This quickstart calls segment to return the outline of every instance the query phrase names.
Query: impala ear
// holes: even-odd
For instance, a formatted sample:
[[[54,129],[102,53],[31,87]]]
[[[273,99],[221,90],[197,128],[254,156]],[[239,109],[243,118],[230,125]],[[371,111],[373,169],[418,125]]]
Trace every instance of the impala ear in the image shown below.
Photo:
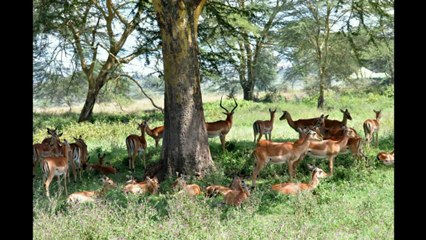
[[[61,133],[56,136],[60,137],[64,134],[62,133]]]
[[[317,167],[312,166],[314,165],[308,164],[307,165],[308,169],[311,171],[312,171]]]

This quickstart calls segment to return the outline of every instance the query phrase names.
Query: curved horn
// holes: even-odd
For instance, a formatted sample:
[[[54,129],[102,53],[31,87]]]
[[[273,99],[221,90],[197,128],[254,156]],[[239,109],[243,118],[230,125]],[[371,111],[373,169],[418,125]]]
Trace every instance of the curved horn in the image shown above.
[[[220,107],[226,111],[226,113],[230,113],[229,112],[224,106],[223,108],[222,101],[223,96],[222,95],[220,102]]]
[[[238,103],[237,103],[235,98],[233,96],[234,103],[235,101],[235,106],[231,111],[232,114],[237,107],[238,107]]]

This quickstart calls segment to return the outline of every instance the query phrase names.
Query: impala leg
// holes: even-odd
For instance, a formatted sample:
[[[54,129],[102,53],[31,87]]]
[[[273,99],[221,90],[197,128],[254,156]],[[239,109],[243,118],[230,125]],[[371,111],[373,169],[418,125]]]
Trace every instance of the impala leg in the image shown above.
[[[49,197],[50,197],[49,189],[51,181],[52,181],[54,174],[52,172],[53,169],[51,169],[51,171],[49,173],[48,177],[47,177],[45,182],[44,183],[45,190],[46,192],[46,196]]]
[[[143,150],[142,155],[144,170],[145,172],[146,170],[146,150]]]
[[[220,135],[220,139],[223,151],[225,151],[225,135]]]
[[[330,156],[329,159],[329,164],[330,174],[328,175],[332,176],[333,174],[333,165],[335,156]]]
[[[256,179],[259,173],[264,167],[266,163],[264,162],[266,161],[261,160],[257,160],[257,157],[255,157],[255,166],[252,177],[252,187],[255,188],[256,186]]]
[[[378,129],[375,133],[375,136],[376,140],[375,138],[376,142],[376,147],[378,147],[379,142],[378,133]]]
[[[67,178],[67,176],[68,175],[64,174],[64,182],[65,192],[66,196],[68,196],[67,185],[67,180],[66,182]]]

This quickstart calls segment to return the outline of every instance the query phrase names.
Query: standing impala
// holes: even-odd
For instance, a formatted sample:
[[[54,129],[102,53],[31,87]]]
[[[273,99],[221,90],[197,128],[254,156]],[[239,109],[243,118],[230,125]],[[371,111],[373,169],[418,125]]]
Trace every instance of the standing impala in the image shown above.
[[[68,195],[66,182],[67,174],[69,166],[69,161],[72,161],[72,151],[70,146],[64,138],[61,148],[63,156],[57,157],[46,157],[43,159],[42,166],[44,185],[47,197],[50,197],[49,191],[49,187],[52,180],[54,176],[57,176],[58,182],[58,186],[60,189],[60,176],[63,175],[66,195]]]
[[[343,118],[342,121],[335,120],[325,119],[325,128],[337,127],[346,126],[347,124],[347,120],[352,120],[352,118],[347,108],[344,112],[341,108],[340,110],[343,114]]]
[[[222,96],[220,102],[220,107],[225,110],[224,114],[227,116],[225,120],[221,120],[213,122],[208,122],[206,123],[206,127],[209,139],[210,138],[211,138],[219,136],[220,138],[221,143],[223,151],[225,151],[225,138],[227,134],[230,130],[232,126],[232,119],[234,111],[237,107],[238,105],[235,98],[233,98],[233,99],[235,103],[235,107],[230,111],[229,111],[224,107],[222,105]]]
[[[155,147],[158,148],[158,144],[159,140],[163,137],[164,127],[165,126],[159,126],[152,129],[150,129],[147,121],[144,121],[146,126],[146,133],[153,138],[154,138],[155,142]]]
[[[284,142],[280,143],[263,140],[258,143],[253,153],[255,160],[255,168],[253,172],[252,179],[252,187],[254,188],[256,183],[256,179],[261,169],[263,169],[268,162],[270,162],[273,164],[278,164],[287,163],[290,175],[290,178],[295,177],[295,171],[294,169],[296,161],[300,158],[306,153],[311,142],[316,141],[321,141],[322,137],[316,132],[312,130],[306,129],[306,134],[300,139],[295,142]],[[300,127],[298,131],[302,131]]]
[[[73,154],[73,160],[70,164],[73,172],[74,177],[74,181],[76,181],[76,177],[77,173],[78,173],[80,181],[82,180],[81,177],[82,171],[85,170],[86,166],[87,166],[88,154],[87,146],[83,139],[81,135],[80,134],[79,138],[74,137],[72,138],[76,141],[75,142],[70,144]]]
[[[50,144],[51,149],[52,147],[52,152],[56,154],[60,153],[60,148],[59,144],[60,140],[59,138],[61,137],[63,133],[58,134],[56,128],[54,129],[47,128],[47,133],[52,136],[50,137],[45,138],[42,140],[42,144]]]
[[[380,109],[379,111],[373,110],[374,111],[376,115],[376,119],[367,119],[363,124],[364,131],[366,140],[369,145],[372,140],[374,141],[375,140],[377,148],[379,141],[378,136],[379,128],[380,124],[379,121],[382,115]]]
[[[129,135],[126,139],[126,143],[129,160],[129,169],[133,171],[135,170],[135,160],[142,152],[143,158],[144,170],[146,170],[146,166],[145,157],[147,145],[145,137],[145,130],[146,126],[145,121],[141,123],[143,124],[137,124],[139,129],[141,130],[141,136],[135,135],[136,134]]]
[[[298,131],[298,128],[302,128],[315,126],[316,125],[322,126],[325,124],[323,124],[328,115],[324,117],[323,113],[319,118],[301,119],[294,121],[293,121],[291,116],[289,112],[287,111],[283,111],[283,115],[278,119],[281,120],[287,119],[287,121],[290,127],[291,127],[296,131]]]
[[[351,128],[344,128],[344,136],[339,140],[332,140],[330,139],[319,142],[311,142],[309,145],[308,155],[317,158],[327,158],[329,162],[330,175],[333,175],[333,163],[336,156],[347,151],[347,145],[349,138],[353,138],[356,137],[354,133]],[[297,162],[301,161],[304,158],[300,158]]]
[[[254,143],[256,143],[256,137],[258,133],[259,135],[257,141],[258,143],[264,133],[266,140],[268,140],[268,136],[269,134],[269,139],[271,142],[271,133],[273,129],[274,118],[276,110],[276,109],[272,111],[273,110],[269,109],[270,115],[270,120],[268,121],[269,120],[261,121],[263,120],[258,120],[253,123],[254,139]]]

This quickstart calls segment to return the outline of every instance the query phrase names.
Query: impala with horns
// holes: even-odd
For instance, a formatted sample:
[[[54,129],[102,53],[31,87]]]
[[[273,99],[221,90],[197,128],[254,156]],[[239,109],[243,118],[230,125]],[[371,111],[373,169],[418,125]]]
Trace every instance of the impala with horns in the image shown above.
[[[298,159],[300,159],[308,150],[310,143],[316,141],[322,141],[322,136],[318,133],[312,130],[308,129],[303,130],[299,127],[298,131],[305,131],[306,134],[300,139],[294,142],[284,142],[280,143],[263,140],[258,143],[253,153],[255,160],[255,166],[252,177],[252,187],[255,188],[256,184],[256,179],[259,173],[266,165],[269,161],[273,164],[280,164],[287,163],[290,175],[290,178],[295,177],[295,167]]]
[[[146,126],[146,133],[150,136],[155,140],[155,147],[158,148],[158,144],[159,140],[163,137],[164,127],[165,126],[159,126],[152,129],[149,128],[148,121],[144,121]]]
[[[226,111],[227,112],[222,112],[226,115],[226,119],[213,122],[208,122],[206,123],[206,127],[209,139],[210,138],[211,138],[219,136],[220,137],[221,145],[224,152],[225,150],[225,138],[232,126],[232,119],[234,112],[234,111],[238,106],[238,105],[235,98],[233,98],[235,104],[234,108],[230,111],[229,111],[224,107],[222,105],[222,96],[220,102],[220,107]]]
[[[146,169],[146,164],[145,159],[147,144],[145,137],[145,131],[146,126],[145,121],[140,124],[137,124],[139,129],[141,130],[141,136],[135,135],[136,134],[129,135],[126,139],[126,144],[129,160],[129,169],[133,171],[135,170],[135,160],[141,153],[142,155],[143,162],[144,168],[145,171]]]
[[[382,116],[381,111],[380,109],[379,111],[373,110],[375,112],[376,116],[376,118],[374,119],[368,119],[363,123],[363,127],[365,135],[366,140],[369,145],[372,140],[376,142],[376,147],[378,147],[379,142],[378,135],[380,124],[380,122],[379,122]]]
[[[295,183],[291,182],[276,184],[272,186],[272,190],[284,194],[295,195],[303,191],[309,191],[315,189],[319,184],[321,178],[323,178],[327,177],[327,174],[321,169],[308,164],[308,169],[312,171],[312,178],[310,182],[308,183]]]
[[[96,197],[97,198],[103,196],[106,192],[116,187],[116,184],[109,178],[105,176],[104,175],[101,179],[103,186],[101,190],[95,191],[87,191],[77,192],[70,195],[67,199],[67,203],[70,204],[74,204],[88,202],[94,202]]]
[[[287,119],[287,121],[290,127],[299,132],[298,129],[299,128],[303,128],[317,126],[323,126],[325,121],[325,119],[329,116],[324,116],[324,114],[317,118],[304,119],[300,119],[295,121],[293,121],[291,116],[289,112],[287,111],[283,111],[283,115],[278,119],[281,120]]]
[[[333,140],[329,139],[318,142],[311,142],[309,145],[309,149],[307,154],[315,158],[327,158],[329,162],[330,176],[333,175],[333,166],[334,160],[338,154],[341,154],[347,151],[347,145],[349,138],[353,138],[356,137],[355,132],[350,128],[344,127],[344,133],[343,137],[339,140]],[[296,162],[300,162],[303,158],[303,156]]]
[[[63,156],[57,157],[45,157],[42,162],[41,167],[42,165],[43,177],[44,186],[46,193],[47,198],[50,196],[49,191],[49,187],[52,180],[54,176],[57,176],[58,182],[58,186],[60,189],[60,176],[63,175],[66,195],[68,195],[67,188],[67,182],[66,180],[69,167],[69,162],[72,161],[72,152],[71,148],[65,138],[64,141],[61,145],[61,148]]]
[[[265,139],[268,140],[268,136],[269,134],[269,139],[271,142],[271,133],[273,129],[273,125],[274,121],[275,113],[277,109],[273,110],[272,111],[269,107],[270,119],[271,120],[267,120],[261,121],[263,120],[258,120],[253,123],[254,139],[254,143],[256,143],[256,137],[258,133],[259,135],[257,141],[258,142],[259,142],[263,134],[265,135]]]

